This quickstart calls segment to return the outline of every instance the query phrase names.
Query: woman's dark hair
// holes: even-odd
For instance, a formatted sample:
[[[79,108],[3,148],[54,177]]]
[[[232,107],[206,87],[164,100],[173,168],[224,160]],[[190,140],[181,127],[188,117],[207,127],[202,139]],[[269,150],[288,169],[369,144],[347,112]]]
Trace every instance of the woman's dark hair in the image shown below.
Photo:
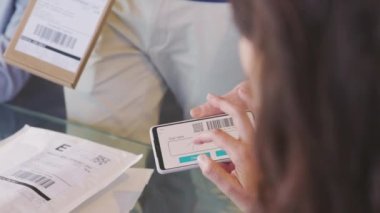
[[[258,118],[256,145],[257,154],[263,175],[259,186],[258,205],[266,212],[314,212],[318,213],[339,212],[345,213],[354,212],[380,212],[380,0],[231,0],[237,24],[243,36],[250,40],[253,44],[256,54],[260,55],[261,71],[260,79],[261,85],[261,108]]]

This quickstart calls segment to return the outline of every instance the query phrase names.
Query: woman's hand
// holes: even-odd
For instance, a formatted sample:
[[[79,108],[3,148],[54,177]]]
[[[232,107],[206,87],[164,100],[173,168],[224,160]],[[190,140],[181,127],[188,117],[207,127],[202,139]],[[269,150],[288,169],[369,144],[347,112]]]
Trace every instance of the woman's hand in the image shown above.
[[[253,107],[249,105],[252,101],[249,85],[247,81],[244,81],[239,84],[233,89],[222,97],[225,99],[233,103],[240,108],[247,110]],[[220,114],[224,112],[220,110],[220,109],[214,106],[208,101],[207,102],[199,106],[192,109],[190,113],[193,118],[199,118]],[[256,110],[255,107],[252,108],[253,112],[257,111]]]
[[[194,143],[199,144],[205,143],[213,141],[219,147],[225,150],[231,159],[231,163],[224,164],[215,162],[205,155],[201,155],[198,159],[199,165],[204,175],[211,181],[239,207],[243,212],[252,212],[255,206],[257,190],[257,185],[260,175],[258,171],[257,162],[255,157],[254,144],[254,136],[255,132],[254,127],[246,112],[246,108],[239,102],[235,103],[229,100],[227,96],[223,97],[217,97],[209,94],[208,99],[208,109],[213,109],[213,112],[223,112],[232,116],[236,127],[239,133],[239,138],[237,139],[220,130],[216,130],[204,133],[195,139]],[[210,110],[209,112],[204,114],[210,114]]]

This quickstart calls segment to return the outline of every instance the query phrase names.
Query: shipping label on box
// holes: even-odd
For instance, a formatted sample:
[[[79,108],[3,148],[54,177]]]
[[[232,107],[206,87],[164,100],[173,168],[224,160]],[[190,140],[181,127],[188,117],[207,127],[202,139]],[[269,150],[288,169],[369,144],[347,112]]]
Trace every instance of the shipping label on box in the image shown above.
[[[31,0],[16,33],[4,55],[7,62],[39,76],[57,83],[70,87],[75,87],[100,33],[101,28],[115,0]]]

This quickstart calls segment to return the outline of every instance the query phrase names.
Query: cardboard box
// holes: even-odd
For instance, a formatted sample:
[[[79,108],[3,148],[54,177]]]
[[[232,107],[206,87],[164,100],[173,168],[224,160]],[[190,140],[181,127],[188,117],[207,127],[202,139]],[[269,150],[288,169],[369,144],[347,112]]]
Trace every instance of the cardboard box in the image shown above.
[[[98,38],[107,16],[112,7],[114,0],[42,0],[31,0],[22,19],[15,35],[5,53],[5,60],[9,63],[33,74],[62,85],[73,88],[75,87]]]

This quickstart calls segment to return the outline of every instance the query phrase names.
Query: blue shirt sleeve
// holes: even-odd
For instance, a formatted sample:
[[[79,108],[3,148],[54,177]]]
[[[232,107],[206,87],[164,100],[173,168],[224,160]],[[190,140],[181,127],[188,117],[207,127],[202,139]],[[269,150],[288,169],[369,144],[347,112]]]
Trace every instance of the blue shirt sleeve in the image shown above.
[[[23,87],[29,78],[29,74],[13,66],[6,64],[3,57],[3,54],[15,32],[24,12],[28,2],[28,0],[3,0],[0,4],[0,28],[1,32],[0,37],[0,103],[8,101],[12,99]]]

